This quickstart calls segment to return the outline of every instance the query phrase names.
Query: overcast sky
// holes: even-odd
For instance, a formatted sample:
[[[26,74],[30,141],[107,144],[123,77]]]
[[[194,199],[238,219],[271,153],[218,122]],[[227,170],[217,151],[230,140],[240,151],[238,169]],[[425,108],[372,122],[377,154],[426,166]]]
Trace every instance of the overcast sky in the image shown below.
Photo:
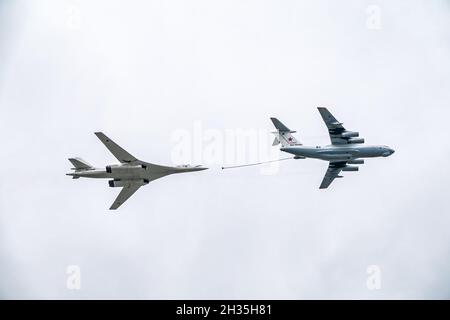
[[[294,298],[450,298],[450,233],[449,161],[450,1],[258,1],[254,0],[200,1],[8,1],[0,1],[0,131],[1,150],[0,183],[0,298],[154,298]],[[329,144],[326,128],[317,111],[317,106],[327,106],[348,129],[358,131],[368,144],[385,144],[397,150],[392,157],[367,160],[358,172],[347,172],[326,190],[318,190],[328,163],[317,160],[285,161],[265,172],[260,166],[222,171],[219,166],[285,157],[270,146],[271,116],[276,116],[294,130],[302,144]],[[116,212],[107,210],[120,190],[109,188],[106,180],[70,179],[68,157],[79,156],[98,167],[117,162],[95,136],[94,131],[103,131],[140,160],[163,164],[179,164],[180,147],[189,162],[210,166],[207,171],[166,177],[143,187]],[[79,266],[81,273],[81,290],[67,288],[67,266]],[[381,273],[379,290],[369,290],[367,267],[374,265]],[[239,138],[242,129],[258,135],[257,144]]]

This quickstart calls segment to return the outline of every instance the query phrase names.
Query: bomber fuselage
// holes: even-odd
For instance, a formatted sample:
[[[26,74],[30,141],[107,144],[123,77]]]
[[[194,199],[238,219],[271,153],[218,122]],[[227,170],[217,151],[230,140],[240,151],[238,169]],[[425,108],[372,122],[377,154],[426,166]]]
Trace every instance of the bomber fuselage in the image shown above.
[[[197,171],[205,170],[206,168],[200,166],[196,167],[186,166],[172,167],[165,169],[155,170],[154,168],[150,169],[144,165],[132,165],[125,164],[121,165],[106,166],[106,168],[96,168],[84,170],[79,170],[66,174],[75,178],[102,178],[118,180],[133,180],[142,179],[151,181],[164,176],[177,173]]]

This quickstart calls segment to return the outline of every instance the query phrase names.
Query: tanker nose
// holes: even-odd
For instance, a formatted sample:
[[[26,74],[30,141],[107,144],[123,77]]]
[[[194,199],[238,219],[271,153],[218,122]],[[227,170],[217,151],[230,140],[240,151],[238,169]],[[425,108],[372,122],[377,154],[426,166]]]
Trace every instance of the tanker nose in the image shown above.
[[[386,148],[386,149],[385,153],[384,151],[382,155],[385,157],[387,157],[391,155],[395,152],[395,150],[391,148]]]

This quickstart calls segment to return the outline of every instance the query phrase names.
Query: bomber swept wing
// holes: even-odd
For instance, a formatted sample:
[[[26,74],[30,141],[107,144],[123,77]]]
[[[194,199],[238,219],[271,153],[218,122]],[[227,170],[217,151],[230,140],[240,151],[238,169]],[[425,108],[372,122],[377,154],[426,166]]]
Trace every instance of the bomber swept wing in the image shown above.
[[[142,185],[143,184],[133,183],[131,182],[129,183],[123,187],[119,194],[110,208],[110,210],[115,210],[118,208],[136,192]]]
[[[121,163],[137,164],[138,160],[133,156],[126,151],[105,135],[104,133],[100,132],[95,132],[95,134],[106,147],[117,159]]]
[[[158,165],[141,161],[136,158],[121,147],[103,133],[101,132],[95,132],[95,134],[106,147],[114,156],[119,162],[134,165],[144,165],[149,172],[156,173],[161,173],[169,171],[173,169],[172,167]]]
[[[364,143],[364,138],[359,138],[359,132],[355,132],[346,130],[342,123],[337,120],[328,110],[327,108],[321,107],[317,107],[321,115],[323,120],[327,126],[331,142],[334,145],[350,144],[359,143]]]

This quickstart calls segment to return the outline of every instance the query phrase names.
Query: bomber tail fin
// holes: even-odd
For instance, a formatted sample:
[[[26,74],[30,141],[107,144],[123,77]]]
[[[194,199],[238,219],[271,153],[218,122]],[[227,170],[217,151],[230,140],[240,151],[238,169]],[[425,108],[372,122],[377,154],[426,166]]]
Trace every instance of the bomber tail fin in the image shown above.
[[[277,131],[273,133],[276,135],[272,145],[274,146],[279,144],[283,147],[297,145],[301,145],[301,144],[292,134],[296,132],[291,130],[287,127],[280,121],[276,118],[271,118],[271,120],[277,130]]]
[[[82,170],[89,170],[94,169],[94,167],[82,159],[80,158],[69,158],[68,160],[72,163],[74,167],[73,170],[79,171]]]

